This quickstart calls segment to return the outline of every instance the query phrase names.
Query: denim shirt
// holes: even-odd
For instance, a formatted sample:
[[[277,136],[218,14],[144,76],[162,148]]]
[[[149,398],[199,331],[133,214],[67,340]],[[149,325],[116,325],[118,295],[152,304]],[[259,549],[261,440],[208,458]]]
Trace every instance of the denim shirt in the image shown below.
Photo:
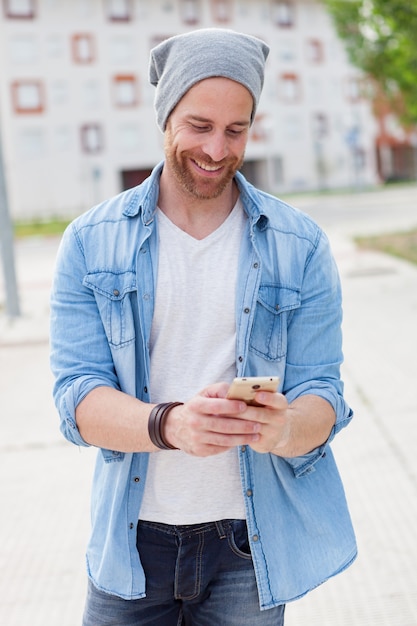
[[[336,412],[336,423],[326,444],[296,459],[257,453],[248,446],[239,448],[240,469],[250,543],[258,586],[261,610],[298,598],[350,564],[356,556],[356,543],[341,481],[329,443],[338,431],[348,424],[353,414],[343,399],[343,384],[340,379],[341,349],[341,293],[338,273],[325,235],[309,217],[273,197],[252,187],[239,172],[235,177],[247,217],[247,230],[240,253],[236,299],[236,376],[279,375],[281,387],[289,402],[304,394],[314,394],[327,400]],[[75,408],[94,387],[110,386],[149,402],[149,343],[157,275],[158,241],[155,215],[162,162],[145,182],[97,206],[72,222],[62,238],[51,297],[51,364],[55,377],[54,396],[65,438],[79,446],[87,445],[76,427]],[[145,597],[145,578],[136,547],[136,527],[147,473],[148,453],[124,453],[103,449],[98,452],[92,492],[92,532],[87,551],[88,575],[99,589],[126,599]]]

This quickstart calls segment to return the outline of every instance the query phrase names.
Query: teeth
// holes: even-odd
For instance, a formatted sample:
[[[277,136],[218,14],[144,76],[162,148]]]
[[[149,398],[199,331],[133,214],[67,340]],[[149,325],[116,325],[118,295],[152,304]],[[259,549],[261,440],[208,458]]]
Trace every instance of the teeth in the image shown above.
[[[216,165],[210,166],[201,162],[195,161],[198,166],[206,171],[213,172],[218,170],[222,168]]]

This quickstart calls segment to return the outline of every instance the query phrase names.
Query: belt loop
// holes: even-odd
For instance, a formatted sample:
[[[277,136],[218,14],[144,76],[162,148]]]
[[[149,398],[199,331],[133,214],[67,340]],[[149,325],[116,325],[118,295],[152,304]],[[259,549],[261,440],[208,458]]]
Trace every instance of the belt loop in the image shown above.
[[[215,522],[216,528],[220,539],[225,539],[227,535],[224,529],[223,522],[222,520]]]

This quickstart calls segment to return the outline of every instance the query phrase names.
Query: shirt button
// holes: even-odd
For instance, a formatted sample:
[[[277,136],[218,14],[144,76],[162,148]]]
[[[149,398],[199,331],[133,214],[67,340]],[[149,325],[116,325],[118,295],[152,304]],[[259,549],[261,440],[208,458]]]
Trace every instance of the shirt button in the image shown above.
[[[244,310],[244,313],[248,314],[250,311],[250,310],[247,306]]]
[[[246,494],[249,497],[251,497],[253,493],[251,489],[247,489]]]
[[[140,477],[136,476],[135,475],[134,479],[133,479],[135,483],[141,482],[140,481]]]
[[[130,522],[129,527],[131,530],[134,528],[134,524],[132,523],[131,524]]]
[[[256,270],[259,266],[259,265],[256,261],[256,264],[255,262],[253,266]]]
[[[241,450],[243,453],[246,452],[246,447],[247,446],[243,445],[241,446]]]
[[[117,296],[121,295],[120,294],[119,290],[115,289],[113,291],[113,295],[117,297]]]
[[[259,536],[255,534],[255,535],[252,536],[252,540],[255,542],[257,542],[259,540]]]

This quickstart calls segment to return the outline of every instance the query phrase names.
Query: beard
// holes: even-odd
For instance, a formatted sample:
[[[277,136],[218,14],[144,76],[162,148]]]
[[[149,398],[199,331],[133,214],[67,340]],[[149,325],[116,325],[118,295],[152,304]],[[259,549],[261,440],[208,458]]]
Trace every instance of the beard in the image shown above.
[[[167,140],[165,147],[166,162],[181,188],[194,198],[201,200],[208,200],[218,198],[228,186],[235,174],[243,164],[244,156],[227,159],[217,163],[213,161],[206,155],[197,155],[191,151],[187,151],[177,154],[171,143]],[[191,159],[209,166],[220,166],[224,168],[222,174],[215,178],[201,176],[190,167],[189,161]]]

